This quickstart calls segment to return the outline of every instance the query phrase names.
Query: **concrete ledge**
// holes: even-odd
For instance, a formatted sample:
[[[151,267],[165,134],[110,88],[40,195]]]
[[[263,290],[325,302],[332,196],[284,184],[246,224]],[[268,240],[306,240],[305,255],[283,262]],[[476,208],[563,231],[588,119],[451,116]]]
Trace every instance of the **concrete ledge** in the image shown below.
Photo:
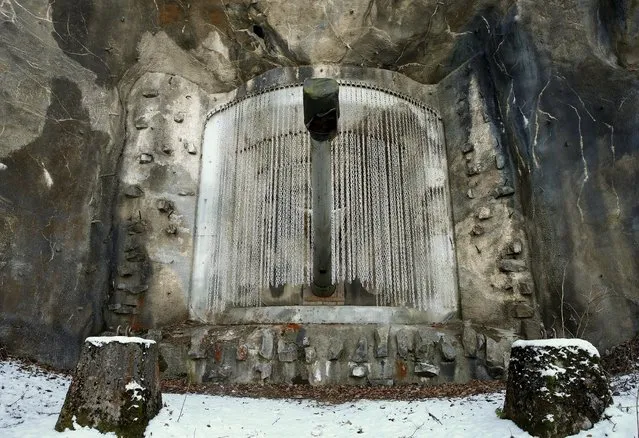
[[[372,306],[325,306],[275,306],[256,308],[232,308],[214,316],[214,323],[221,325],[258,324],[284,324],[288,323],[307,324],[423,324],[440,323],[450,320],[455,316],[455,312],[443,313],[438,313],[407,308]]]

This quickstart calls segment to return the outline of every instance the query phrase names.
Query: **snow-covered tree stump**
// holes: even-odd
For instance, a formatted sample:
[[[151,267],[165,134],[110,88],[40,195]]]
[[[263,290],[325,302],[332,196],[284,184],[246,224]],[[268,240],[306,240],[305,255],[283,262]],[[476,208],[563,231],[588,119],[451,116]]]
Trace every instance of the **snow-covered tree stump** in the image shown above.
[[[550,339],[544,340],[514,342],[511,349],[506,395],[503,411],[503,416],[514,421],[517,425],[531,434],[542,438],[551,437],[564,437],[592,427],[592,425],[600,420],[605,408],[611,404],[612,400],[607,379],[600,365],[599,353],[593,345],[586,341],[578,339]]]
[[[87,426],[98,430],[103,433],[114,432],[121,437],[142,437],[148,423],[159,411],[162,405],[161,398],[158,362],[158,345],[153,341],[135,337],[113,336],[115,337],[91,337],[86,339],[73,379],[55,428],[60,431],[77,426]]]

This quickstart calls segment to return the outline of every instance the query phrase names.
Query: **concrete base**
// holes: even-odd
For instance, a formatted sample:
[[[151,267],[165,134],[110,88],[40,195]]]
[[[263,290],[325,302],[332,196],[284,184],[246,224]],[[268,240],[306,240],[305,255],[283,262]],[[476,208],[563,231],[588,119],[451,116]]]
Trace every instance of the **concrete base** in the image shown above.
[[[476,327],[456,321],[443,324],[389,324],[371,323],[372,319],[399,317],[389,308],[368,308],[356,313],[361,322],[348,324],[330,323],[293,323],[291,315],[297,319],[301,314],[290,314],[291,309],[283,308],[279,318],[287,323],[243,324],[235,318],[236,325],[184,325],[163,334],[160,344],[160,365],[164,378],[187,378],[194,383],[208,382],[229,383],[262,383],[328,385],[338,384],[361,385],[438,384],[449,382],[466,382],[473,379],[487,380],[504,377],[511,343],[516,337],[512,332]],[[338,309],[330,309],[323,318],[332,310],[336,312],[333,321],[355,314],[340,313]],[[367,317],[364,310],[379,312]],[[229,312],[228,319],[233,320],[233,312]],[[277,313],[267,314],[274,319]],[[251,313],[237,313],[245,317]],[[259,318],[259,312],[251,315]]]
[[[453,313],[441,314],[431,311],[421,311],[409,308],[373,306],[343,306],[324,305],[320,306],[275,306],[255,308],[233,308],[214,316],[214,324],[225,325],[256,324],[285,324],[290,323],[303,324],[421,324],[442,323],[452,319],[456,315]]]

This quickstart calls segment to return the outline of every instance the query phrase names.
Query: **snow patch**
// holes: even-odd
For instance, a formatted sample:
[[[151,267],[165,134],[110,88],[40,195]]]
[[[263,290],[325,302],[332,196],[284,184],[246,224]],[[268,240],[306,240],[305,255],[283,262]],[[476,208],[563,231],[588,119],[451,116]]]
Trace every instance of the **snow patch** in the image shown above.
[[[532,347],[545,348],[549,347],[558,348],[565,348],[573,350],[579,350],[587,352],[590,356],[599,357],[599,352],[590,342],[580,339],[555,338],[557,339],[526,340],[517,340],[512,344],[512,348],[521,347]]]
[[[124,344],[127,343],[136,343],[143,344],[147,348],[155,343],[155,341],[142,338],[138,337],[116,336],[100,336],[98,337],[90,337],[86,338],[85,342],[89,343],[95,346],[101,347],[109,343],[116,342]]]
[[[167,438],[225,436],[241,438],[290,436],[292,431],[301,436],[354,437],[397,437],[401,436],[475,438],[531,437],[509,420],[500,419],[494,412],[504,404],[504,392],[462,398],[428,399],[410,401],[388,400],[361,400],[338,405],[322,404],[307,400],[275,400],[189,394],[162,394],[164,407],[148,425],[145,436]],[[105,435],[94,429],[76,427],[76,431],[54,432],[54,427],[71,381],[69,377],[56,375],[32,366],[26,366],[11,362],[0,362],[0,429],[0,437],[5,438],[39,437],[102,438],[115,434]],[[576,437],[628,437],[636,435],[635,396],[639,383],[639,375],[612,379],[613,387],[620,386],[619,395],[613,397],[613,405],[606,409],[603,420],[593,425],[592,429],[580,432]],[[136,382],[129,382],[131,388],[136,388]]]
[[[142,392],[144,389],[140,384],[134,381],[130,381],[125,387],[126,391],[131,391],[133,392],[131,397],[133,401],[134,400],[139,401],[144,399]],[[140,407],[137,405],[132,405],[135,407]]]

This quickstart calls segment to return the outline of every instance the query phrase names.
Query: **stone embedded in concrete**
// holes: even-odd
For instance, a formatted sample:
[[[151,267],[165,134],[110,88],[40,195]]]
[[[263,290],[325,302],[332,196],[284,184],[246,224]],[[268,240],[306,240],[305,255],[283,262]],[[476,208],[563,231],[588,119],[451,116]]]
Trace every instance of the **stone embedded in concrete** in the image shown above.
[[[158,96],[159,94],[159,90],[156,88],[147,88],[142,91],[142,95],[147,98],[153,98]]]
[[[420,329],[415,332],[414,339],[414,354],[417,359],[424,359],[431,360],[435,357],[436,345],[439,344],[440,336],[432,332],[431,330]]]
[[[261,340],[261,344],[259,352],[259,355],[265,359],[270,360],[273,358],[274,352],[274,335],[272,331],[267,329],[263,329],[261,335],[262,333]]]
[[[163,213],[171,213],[176,210],[175,209],[175,204],[173,201],[166,199],[160,199],[156,202],[156,206],[159,211]]]
[[[55,428],[59,433],[67,429],[74,429],[75,425],[93,428],[103,433],[114,432],[119,436],[134,437],[143,437],[148,422],[158,413],[162,406],[158,362],[158,345],[153,341],[140,338],[116,336],[87,338]]]
[[[135,120],[134,125],[137,130],[141,130],[146,129],[149,127],[149,123],[146,117],[144,116],[140,116]]]
[[[525,260],[515,259],[502,259],[498,261],[498,266],[501,272],[521,272],[526,271],[527,268]]]
[[[231,377],[233,372],[233,368],[228,364],[215,364],[209,372],[207,377],[209,381],[214,382],[226,382]]]
[[[148,153],[142,153],[139,158],[139,163],[142,164],[147,164],[153,162],[153,155]]]
[[[166,144],[163,144],[161,148],[162,152],[167,155],[172,155],[173,151],[173,149],[170,145]]]
[[[184,144],[184,148],[189,154],[193,155],[197,154],[197,149],[194,143],[193,143],[189,141],[185,141]]]
[[[380,358],[388,356],[388,341],[390,329],[390,326],[385,326],[381,327],[377,327],[374,332],[375,344],[375,357]]]
[[[422,377],[437,377],[440,373],[440,368],[437,366],[429,362],[415,362],[414,372],[415,374]]]
[[[397,350],[398,354],[401,358],[406,359],[409,357],[409,352],[413,351],[413,338],[412,334],[405,329],[401,329],[397,331],[396,336]]]
[[[323,364],[319,361],[315,361],[312,363],[307,365],[308,381],[310,385],[317,386],[323,384],[322,366]]]
[[[287,342],[283,339],[279,339],[277,347],[278,358],[280,362],[293,362],[297,360],[298,356],[298,347],[296,343],[292,342]]]
[[[513,284],[513,288],[514,292],[524,296],[528,296],[532,295],[532,288],[529,282],[525,281],[517,281],[517,282]]]
[[[506,185],[505,185],[497,187],[493,192],[493,196],[496,198],[499,198],[512,195],[515,193],[514,188],[511,187]]]
[[[466,168],[466,173],[469,177],[470,176],[478,175],[480,172],[479,168],[476,163],[474,163],[468,162]]]
[[[478,224],[475,224],[471,230],[471,232],[470,234],[475,236],[479,236],[485,233],[485,231],[484,227]]]
[[[489,374],[494,378],[501,378],[506,370],[510,355],[510,346],[513,339],[503,338],[497,341],[490,337],[486,337],[486,362]]]
[[[475,197],[473,189],[468,189],[467,194],[467,198],[472,199],[476,198]]]
[[[271,377],[272,371],[272,364],[270,363],[258,363],[254,365],[254,370],[260,373],[260,378],[261,380],[265,380]]]
[[[122,193],[128,198],[138,198],[144,195],[144,191],[142,189],[139,185],[125,185],[123,188]]]
[[[514,240],[510,242],[507,249],[507,253],[509,254],[513,254],[517,255],[522,253],[523,247],[522,241],[519,239],[514,239]]]
[[[307,364],[311,364],[315,362],[317,359],[317,353],[315,348],[310,346],[304,348],[305,357],[305,361]]]
[[[175,224],[169,224],[164,230],[166,234],[170,235],[174,235],[177,234],[178,228]]]
[[[184,120],[184,113],[182,112],[178,112],[174,117],[174,121],[177,123],[182,123]]]
[[[368,341],[366,337],[362,335],[358,341],[351,357],[351,361],[358,363],[366,362],[368,358]]]
[[[239,361],[243,361],[247,360],[248,356],[249,349],[247,345],[246,344],[242,344],[240,345],[239,345],[236,351],[236,360]]]
[[[450,362],[455,361],[457,355],[457,351],[451,340],[447,337],[443,336],[440,340],[440,347],[443,360]]]
[[[329,361],[335,361],[339,359],[341,355],[344,348],[344,343],[342,339],[335,339],[330,342],[328,348],[327,357]]]
[[[466,357],[473,358],[477,356],[477,345],[478,347],[477,338],[477,333],[472,327],[468,321],[465,321],[463,326],[462,339],[462,344],[464,348],[464,353]]]
[[[467,154],[475,150],[475,148],[473,144],[469,142],[463,144],[461,150],[463,154]]]
[[[505,165],[505,160],[506,162],[504,155],[500,153],[497,153],[495,157],[495,164],[497,169],[499,170],[503,169]]]
[[[188,357],[192,359],[203,359],[207,357],[206,347],[206,343],[207,337],[209,332],[207,327],[201,327],[197,329],[192,331],[190,339],[190,345],[188,353]]]
[[[368,375],[368,368],[367,366],[363,364],[359,364],[351,363],[350,365],[349,363],[350,369],[350,375],[353,377],[360,378],[364,377]]]
[[[503,415],[531,434],[542,438],[559,437],[576,434],[582,430],[589,429],[597,422],[601,420],[605,409],[612,404],[612,398],[605,373],[600,364],[599,354],[592,344],[579,339],[550,339],[533,341],[517,341],[512,345]]]
[[[489,207],[483,206],[477,210],[476,217],[480,220],[486,220],[492,217],[493,217],[493,215]]]

